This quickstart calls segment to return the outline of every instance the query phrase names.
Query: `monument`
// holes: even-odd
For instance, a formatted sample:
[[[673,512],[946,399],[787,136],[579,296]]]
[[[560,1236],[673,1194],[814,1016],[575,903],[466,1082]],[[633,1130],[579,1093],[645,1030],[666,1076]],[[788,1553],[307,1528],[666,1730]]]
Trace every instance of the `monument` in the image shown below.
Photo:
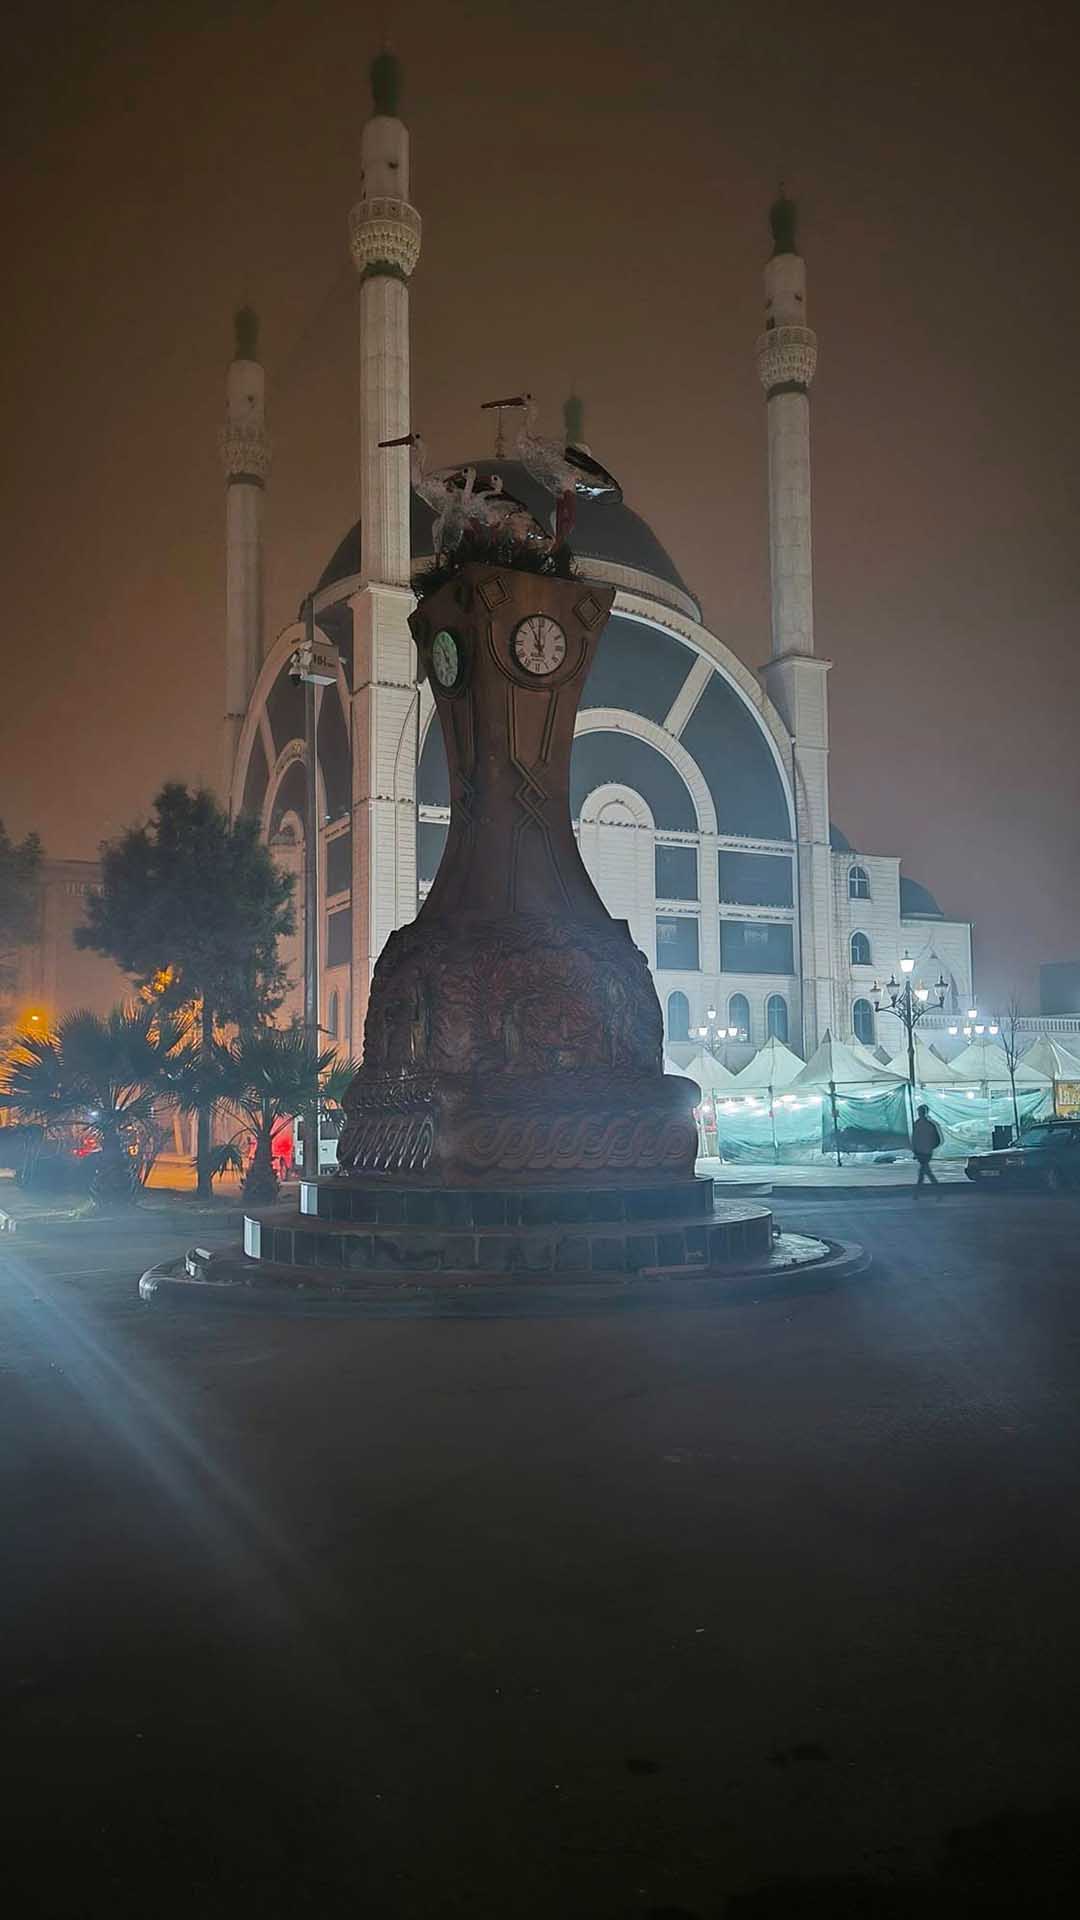
[[[554,535],[474,470],[424,480],[443,491],[440,548],[410,619],[420,673],[430,684],[446,747],[451,793],[448,839],[437,877],[414,921],[392,934],[375,967],[365,1026],[363,1062],[346,1096],[337,1174],[300,1184],[299,1208],[246,1215],[245,1255],[269,1276],[328,1282],[333,1268],[343,1290],[408,1277],[466,1282],[703,1274],[771,1252],[771,1213],[757,1204],[716,1205],[712,1182],[695,1178],[697,1087],[662,1070],[662,1017],[645,957],[602,904],[579,855],[569,807],[570,758],[580,695],[614,592],[578,576],[564,536],[573,516],[565,495],[592,482],[554,463],[545,481],[561,497]]]

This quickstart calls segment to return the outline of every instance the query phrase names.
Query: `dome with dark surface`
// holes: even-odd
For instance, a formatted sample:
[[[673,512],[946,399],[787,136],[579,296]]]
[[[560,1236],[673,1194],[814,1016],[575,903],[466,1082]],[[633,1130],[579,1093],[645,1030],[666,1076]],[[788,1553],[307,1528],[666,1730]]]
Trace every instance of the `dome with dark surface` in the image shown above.
[[[944,919],[943,911],[930,891],[921,883],[901,874],[899,882],[900,904],[901,915],[906,918],[929,918]]]
[[[578,502],[576,523],[569,542],[583,571],[603,579],[605,566],[627,569],[650,577],[670,591],[668,596],[677,606],[680,596],[688,613],[700,618],[700,609],[668,554],[646,522],[623,503],[582,497]],[[480,458],[462,464],[474,466],[478,473],[496,473],[502,478],[505,491],[522,501],[543,525],[550,525],[554,497],[539,485],[517,460]],[[361,572],[361,530],[358,522],[343,538],[318,582],[319,592]],[[432,555],[432,509],[413,492],[411,496],[411,548],[415,560]]]

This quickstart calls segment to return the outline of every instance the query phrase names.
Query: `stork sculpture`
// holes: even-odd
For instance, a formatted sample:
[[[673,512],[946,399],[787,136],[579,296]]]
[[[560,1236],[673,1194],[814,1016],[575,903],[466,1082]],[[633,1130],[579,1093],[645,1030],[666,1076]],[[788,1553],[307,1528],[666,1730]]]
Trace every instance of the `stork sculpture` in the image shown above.
[[[484,403],[481,410],[501,409],[513,408],[522,410],[522,419],[514,446],[515,455],[533,479],[555,497],[554,527],[556,544],[561,545],[569,536],[575,521],[578,496],[622,500],[621,486],[584,447],[543,437],[537,431],[537,402],[532,394],[525,394]]]
[[[411,488],[433,511],[433,546],[436,560],[455,553],[467,536],[470,545],[523,549],[542,557],[551,550],[551,537],[522,502],[505,491],[501,476],[491,472],[478,477],[475,467],[428,470],[424,443],[419,431],[377,443],[384,448],[409,447]]]
[[[428,471],[424,443],[419,432],[412,433],[377,443],[382,448],[406,446],[410,449],[410,477],[412,489],[433,511],[433,542],[436,556],[452,553],[459,545],[470,522],[475,473],[473,467]]]

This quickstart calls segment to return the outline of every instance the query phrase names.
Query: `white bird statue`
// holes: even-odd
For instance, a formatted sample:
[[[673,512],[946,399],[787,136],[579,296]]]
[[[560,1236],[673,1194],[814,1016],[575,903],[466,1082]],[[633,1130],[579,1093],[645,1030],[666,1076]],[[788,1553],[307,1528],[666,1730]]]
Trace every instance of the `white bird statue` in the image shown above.
[[[482,410],[514,407],[522,410],[522,420],[513,451],[531,477],[555,497],[555,544],[561,544],[569,535],[575,522],[577,497],[622,499],[622,491],[614,477],[583,447],[546,438],[536,432],[537,404],[533,395],[526,394],[484,403]]]
[[[459,545],[472,517],[472,504],[475,468],[459,468],[428,471],[423,440],[419,432],[412,433],[378,443],[381,448],[408,446],[410,450],[410,477],[412,489],[433,511],[433,545],[436,556],[454,551]]]

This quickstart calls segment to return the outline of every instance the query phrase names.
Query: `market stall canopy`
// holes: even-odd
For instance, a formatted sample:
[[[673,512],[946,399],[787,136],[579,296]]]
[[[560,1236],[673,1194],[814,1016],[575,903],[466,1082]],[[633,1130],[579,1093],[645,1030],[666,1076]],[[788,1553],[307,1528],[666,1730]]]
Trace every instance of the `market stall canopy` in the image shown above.
[[[685,1071],[687,1077],[696,1082],[704,1093],[730,1089],[736,1085],[736,1076],[722,1062],[711,1055],[703,1052],[696,1056]]]
[[[951,1061],[953,1075],[968,1081],[1003,1086],[1011,1084],[1007,1057],[1002,1047],[988,1040],[975,1040]],[[1015,1078],[1017,1087],[1048,1086],[1053,1076],[1030,1065],[1024,1058],[1017,1063]]]
[[[1041,1035],[1025,1051],[1022,1057],[1023,1064],[1053,1079],[1080,1079],[1080,1053],[1073,1052],[1062,1044],[1046,1035]]]
[[[957,1075],[952,1066],[947,1062],[920,1035],[914,1039],[915,1077],[917,1086],[957,1085]],[[906,1049],[902,1053],[897,1053],[889,1063],[891,1070],[907,1078],[908,1063]]]
[[[774,1035],[733,1078],[738,1092],[750,1093],[787,1087],[804,1067],[800,1057]]]
[[[662,1064],[664,1074],[679,1077],[691,1079],[695,1078],[692,1068],[684,1068],[675,1063],[668,1055],[664,1054]]]
[[[832,1037],[830,1029],[826,1029],[823,1039],[809,1061],[791,1083],[792,1090],[799,1088],[825,1088],[831,1082],[837,1087],[866,1086],[895,1087],[907,1077],[882,1066],[870,1057],[860,1057],[847,1044]]]
[[[869,1048],[857,1039],[854,1039],[847,1044],[854,1055],[872,1067],[884,1066],[889,1068],[890,1064],[889,1056],[886,1050],[882,1047]]]

